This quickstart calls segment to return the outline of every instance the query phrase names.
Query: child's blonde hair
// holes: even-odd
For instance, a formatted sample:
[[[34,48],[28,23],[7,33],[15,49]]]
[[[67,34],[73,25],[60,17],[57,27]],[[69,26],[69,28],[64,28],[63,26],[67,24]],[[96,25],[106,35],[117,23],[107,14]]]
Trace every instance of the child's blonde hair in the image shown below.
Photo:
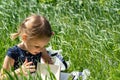
[[[21,34],[26,34],[30,37],[32,38],[35,37],[39,38],[44,37],[51,37],[52,33],[51,27],[49,22],[45,17],[38,15],[33,14],[33,15],[30,16],[23,21],[20,26],[17,33],[15,33],[11,34],[11,39],[13,40],[19,36],[23,35]],[[30,22],[31,19],[33,21],[30,23],[28,22]],[[27,23],[29,23],[30,24],[32,25],[27,25]]]

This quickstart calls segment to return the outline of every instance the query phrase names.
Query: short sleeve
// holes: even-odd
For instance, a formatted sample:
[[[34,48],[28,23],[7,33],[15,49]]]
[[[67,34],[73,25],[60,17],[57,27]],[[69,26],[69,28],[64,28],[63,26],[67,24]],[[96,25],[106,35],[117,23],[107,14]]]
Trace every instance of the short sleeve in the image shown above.
[[[8,56],[14,59],[15,60],[17,60],[18,55],[16,50],[13,46],[13,48],[9,48],[6,54]]]

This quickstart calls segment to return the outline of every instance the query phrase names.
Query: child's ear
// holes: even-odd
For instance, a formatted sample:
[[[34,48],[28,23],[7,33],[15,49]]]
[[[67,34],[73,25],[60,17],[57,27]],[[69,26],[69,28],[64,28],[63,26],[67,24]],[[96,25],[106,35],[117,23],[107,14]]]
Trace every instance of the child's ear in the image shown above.
[[[28,35],[24,34],[22,36],[22,41],[26,41],[27,40],[27,36]]]

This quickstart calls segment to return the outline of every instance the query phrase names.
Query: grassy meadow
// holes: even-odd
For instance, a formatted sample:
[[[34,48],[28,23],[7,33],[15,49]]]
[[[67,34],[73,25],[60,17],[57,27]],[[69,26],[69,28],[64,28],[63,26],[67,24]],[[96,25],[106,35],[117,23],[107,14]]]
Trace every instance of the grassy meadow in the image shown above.
[[[0,70],[2,66],[2,65],[6,52],[8,48],[13,46],[20,42],[19,39],[14,40],[16,41],[11,41],[10,36],[11,33],[16,32],[17,28],[22,21],[28,16],[32,13],[40,14],[44,16],[49,20],[53,30],[55,34],[52,38],[51,41],[48,46],[50,45],[55,49],[62,49],[64,58],[71,61],[71,63],[70,68],[65,72],[77,71],[81,71],[86,68],[90,70],[91,74],[88,80],[120,80],[120,0],[0,0]]]

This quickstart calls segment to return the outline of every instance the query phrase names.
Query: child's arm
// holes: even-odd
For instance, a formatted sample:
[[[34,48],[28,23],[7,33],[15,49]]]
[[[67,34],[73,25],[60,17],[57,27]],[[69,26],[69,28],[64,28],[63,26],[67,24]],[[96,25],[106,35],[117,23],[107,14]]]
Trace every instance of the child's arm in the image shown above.
[[[3,63],[3,69],[10,70],[11,67],[13,66],[15,61],[13,60],[15,59],[13,59],[8,56],[6,56]]]
[[[51,58],[48,54],[45,48],[44,47],[42,54],[42,58],[44,62],[49,64],[53,64],[53,62]]]
[[[7,76],[4,71],[5,70],[10,71],[10,69],[13,65],[14,64],[14,60],[11,58],[7,56],[6,56],[4,60],[2,68],[0,72],[1,73],[0,78],[0,80],[2,80],[6,78],[7,78]]]

